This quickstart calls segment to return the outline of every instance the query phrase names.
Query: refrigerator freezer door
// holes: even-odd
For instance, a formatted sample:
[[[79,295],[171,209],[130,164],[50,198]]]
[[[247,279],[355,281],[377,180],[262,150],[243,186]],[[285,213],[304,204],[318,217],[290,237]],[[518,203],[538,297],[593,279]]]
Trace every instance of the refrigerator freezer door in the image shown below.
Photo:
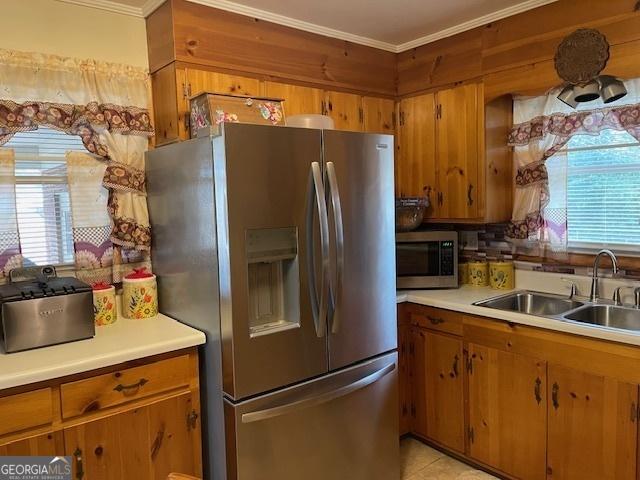
[[[325,304],[328,279],[319,278],[317,282],[309,282],[307,262],[307,219],[311,214],[311,238],[327,236],[326,207],[321,172],[321,131],[316,130],[241,124],[224,124],[222,136],[213,138],[215,188],[220,284],[220,300],[224,390],[226,395],[236,400],[299,382],[327,372],[328,364],[324,324],[319,329],[314,319],[310,290],[317,292],[321,308]],[[322,264],[323,250],[328,256],[328,244],[323,248],[319,245],[311,255],[317,265]]]
[[[327,191],[333,272],[332,280],[334,308],[329,314],[329,369],[334,370],[397,348],[395,246],[393,136],[337,131],[324,131],[325,187]]]
[[[235,446],[235,456],[228,457],[229,480],[318,480],[337,479],[364,480],[390,480],[399,478],[399,448],[398,435],[396,354],[393,353],[345,370],[277,392],[234,405],[225,401],[225,413],[230,444]]]

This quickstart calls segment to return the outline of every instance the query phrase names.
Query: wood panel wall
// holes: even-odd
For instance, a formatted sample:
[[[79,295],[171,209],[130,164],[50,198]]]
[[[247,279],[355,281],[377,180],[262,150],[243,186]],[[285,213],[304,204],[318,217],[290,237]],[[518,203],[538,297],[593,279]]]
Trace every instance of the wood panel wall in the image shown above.
[[[311,33],[183,0],[169,0],[147,19],[148,43],[150,69],[152,73],[173,61],[208,67],[215,70],[238,73],[259,78],[361,93],[394,97],[396,93],[396,54],[389,52]]]
[[[560,0],[554,3],[494,22],[485,26],[398,54],[398,95],[402,97],[447,86],[451,84],[482,78],[485,82],[485,101],[510,93],[519,94],[537,94],[562,83],[554,69],[553,59],[557,46],[566,35],[581,27],[596,28],[606,35],[611,47],[611,58],[605,72],[627,78],[640,77],[640,2],[636,0]]]

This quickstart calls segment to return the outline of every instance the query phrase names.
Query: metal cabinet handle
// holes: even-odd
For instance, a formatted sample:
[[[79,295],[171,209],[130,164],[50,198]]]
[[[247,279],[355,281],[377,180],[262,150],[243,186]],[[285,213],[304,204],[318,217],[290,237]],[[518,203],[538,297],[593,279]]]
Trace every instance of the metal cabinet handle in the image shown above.
[[[119,384],[113,389],[115,391],[122,392],[125,394],[132,390],[137,390],[141,387],[150,381],[144,378],[141,378],[137,383],[127,385]]]
[[[73,454],[75,465],[75,479],[80,480],[84,477],[83,462],[82,455],[82,451],[78,446]]]
[[[472,191],[474,187],[473,184],[469,184],[468,188],[467,195],[468,206],[472,206],[473,204]]]
[[[315,406],[326,403],[349,394],[366,387],[374,383],[393,371],[396,368],[395,361],[351,383],[321,394],[284,404],[262,410],[242,414],[241,419],[242,423],[250,423],[264,420],[294,412],[304,408]]]
[[[538,376],[535,381],[534,393],[537,403],[540,404],[542,400],[541,391],[541,384],[542,384],[541,380]]]
[[[444,323],[444,320],[441,318],[429,316],[427,314],[427,319],[429,320],[431,324],[436,325]]]
[[[438,192],[438,202],[439,206],[442,206],[443,204],[443,194],[442,192]]]
[[[336,254],[336,282],[333,286],[330,278],[329,284],[332,302],[331,314],[331,333],[338,333],[340,326],[340,315],[336,315],[336,309],[339,305],[343,282],[344,262],[344,237],[342,211],[335,166],[333,162],[327,162],[326,175],[328,181],[329,191],[334,218]]]
[[[631,414],[630,418],[632,423],[635,423],[637,419],[638,410],[635,402],[632,402],[631,407]]]
[[[306,224],[306,252],[307,274],[312,311],[317,337],[324,337],[326,330],[326,321],[329,291],[329,246],[328,219],[325,201],[325,194],[319,162],[311,162],[307,191]],[[317,207],[320,230],[321,258],[321,283],[320,294],[317,289],[315,270],[314,233],[314,211]]]
[[[195,429],[197,424],[197,420],[199,417],[198,413],[194,410],[192,410],[187,416],[187,428],[188,430]]]
[[[457,354],[454,356],[454,360],[452,368],[454,376],[457,377],[458,377],[459,372],[458,369],[459,356]]]
[[[553,386],[552,387],[552,399],[553,407],[557,410],[559,407],[559,397],[558,399],[559,393],[559,386],[557,382],[554,382]]]

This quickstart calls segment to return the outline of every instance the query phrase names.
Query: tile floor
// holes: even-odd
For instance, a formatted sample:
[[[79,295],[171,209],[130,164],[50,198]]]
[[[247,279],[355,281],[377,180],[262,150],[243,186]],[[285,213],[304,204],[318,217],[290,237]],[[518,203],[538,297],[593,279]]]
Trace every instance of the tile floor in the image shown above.
[[[401,441],[401,480],[488,480],[497,478],[484,472],[477,470],[472,467],[458,461],[412,438],[406,438]]]

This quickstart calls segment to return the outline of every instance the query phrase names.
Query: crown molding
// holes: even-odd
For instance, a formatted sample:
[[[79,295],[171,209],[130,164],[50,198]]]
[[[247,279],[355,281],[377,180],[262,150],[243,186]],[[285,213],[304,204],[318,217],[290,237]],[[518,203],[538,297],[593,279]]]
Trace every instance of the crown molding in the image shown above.
[[[401,44],[394,44],[338,30],[259,9],[247,6],[228,0],[187,0],[193,3],[220,9],[239,14],[313,33],[395,53],[399,53],[461,33],[526,11],[558,1],[559,0],[527,0],[518,4],[439,31]],[[106,0],[57,0],[66,3],[79,5],[132,16],[144,19],[167,0],[146,0],[141,8],[124,5],[116,1]]]
[[[442,30],[426,36],[421,37],[411,41],[396,45],[396,53],[400,53],[430,43],[491,23],[535,8],[556,2],[558,0],[528,0],[518,4],[474,19]]]
[[[304,31],[351,42],[384,50],[392,52],[396,52],[397,46],[391,43],[381,41],[315,24],[259,9],[243,5],[227,0],[188,0],[189,2],[207,6],[251,17]]]
[[[126,5],[116,2],[118,1],[102,0],[57,0],[64,3],[65,3],[94,8],[115,13],[127,15],[135,17],[144,18],[142,12],[141,8]]]
[[[140,10],[141,10],[141,15],[145,18],[155,11],[158,8],[167,0],[146,0],[144,4],[142,6]]]

